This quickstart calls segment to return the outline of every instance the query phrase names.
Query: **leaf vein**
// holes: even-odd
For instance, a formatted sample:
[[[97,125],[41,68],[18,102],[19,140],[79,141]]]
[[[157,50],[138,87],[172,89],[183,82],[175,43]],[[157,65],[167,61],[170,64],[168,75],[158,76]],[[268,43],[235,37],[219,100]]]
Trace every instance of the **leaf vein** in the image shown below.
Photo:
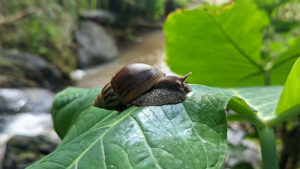
[[[97,139],[90,145],[75,159],[67,168],[68,169],[70,169],[71,165],[72,166],[84,156],[85,154],[86,153],[100,140],[116,125],[120,122],[124,120],[125,119],[130,116],[130,114],[136,110],[138,108],[136,108],[132,110],[128,112],[128,113],[118,120],[110,125],[108,129]]]
[[[215,19],[212,15],[207,12],[205,12],[213,22],[216,26],[221,32],[224,36],[234,47],[239,53],[243,56],[252,64],[258,68],[258,69],[263,71],[263,68],[257,63],[249,56],[232,40],[221,26]]]
[[[146,137],[143,132],[140,125],[134,117],[130,115],[129,118],[132,119],[133,122],[136,123],[136,124],[138,128],[138,129],[144,138],[144,141],[147,148],[150,154],[150,155],[153,159],[157,168],[162,169],[158,162],[154,156],[150,146],[148,142]]]

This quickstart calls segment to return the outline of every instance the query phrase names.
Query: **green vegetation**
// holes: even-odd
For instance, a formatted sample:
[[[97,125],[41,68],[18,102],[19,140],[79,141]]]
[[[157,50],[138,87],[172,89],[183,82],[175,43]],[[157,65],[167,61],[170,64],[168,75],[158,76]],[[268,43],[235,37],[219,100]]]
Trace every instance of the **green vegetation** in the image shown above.
[[[256,126],[261,145],[264,168],[279,168],[277,157],[274,130],[275,126],[299,114],[300,107],[298,82],[300,77],[298,68],[300,53],[299,51],[300,39],[299,33],[296,33],[299,28],[296,17],[288,19],[278,14],[284,8],[289,4],[285,2],[279,3],[270,0],[268,4],[258,4],[259,8],[251,1],[247,0],[243,1],[241,0],[236,2],[218,7],[204,6],[191,11],[185,10],[176,12],[169,16],[164,28],[165,28],[167,51],[167,61],[173,71],[182,74],[187,70],[191,70],[193,73],[192,82],[221,87],[232,87],[270,85],[281,85],[286,83],[281,98],[281,87],[254,87],[230,89],[231,94],[238,97],[230,100],[228,107],[233,110],[241,117],[249,121]],[[294,63],[294,66],[289,76],[288,75]],[[284,27],[285,22],[290,22]],[[258,9],[262,7],[265,11]]]
[[[177,8],[185,6],[188,0],[104,0],[98,5],[102,8],[107,9],[123,16],[131,19],[136,18],[142,17],[143,18],[153,19],[155,20],[160,19],[165,16],[166,12],[169,12]]]
[[[71,15],[66,12],[64,8],[54,1],[27,0],[21,1],[11,0],[13,1],[0,0],[0,14],[5,18],[9,18],[15,16],[19,16],[21,17],[6,23],[0,24],[0,32],[1,38],[0,43],[3,48],[11,48],[32,53],[42,57],[57,67],[65,73],[66,73],[75,68],[76,64],[76,58],[70,47],[72,40],[71,33],[74,28],[75,24]]]

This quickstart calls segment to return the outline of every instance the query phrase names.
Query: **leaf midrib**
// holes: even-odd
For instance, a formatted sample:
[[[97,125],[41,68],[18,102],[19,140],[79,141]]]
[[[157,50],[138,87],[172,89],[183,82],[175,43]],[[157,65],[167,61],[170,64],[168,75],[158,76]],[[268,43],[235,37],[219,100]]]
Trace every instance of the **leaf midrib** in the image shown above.
[[[215,19],[213,16],[206,11],[203,13],[206,13],[208,16],[216,26],[221,32],[224,36],[234,47],[241,55],[245,57],[248,61],[259,69],[259,70],[264,71],[263,67],[257,63],[249,56],[231,39],[227,34],[223,28],[221,26]]]
[[[162,169],[160,165],[158,163],[155,157],[154,156],[150,146],[149,145],[149,144],[145,135],[140,126],[140,125],[135,118],[129,115],[129,118],[136,123],[137,127],[137,128],[143,137],[144,139],[145,145],[147,149],[149,152],[150,156],[154,159],[155,165],[158,169]]]

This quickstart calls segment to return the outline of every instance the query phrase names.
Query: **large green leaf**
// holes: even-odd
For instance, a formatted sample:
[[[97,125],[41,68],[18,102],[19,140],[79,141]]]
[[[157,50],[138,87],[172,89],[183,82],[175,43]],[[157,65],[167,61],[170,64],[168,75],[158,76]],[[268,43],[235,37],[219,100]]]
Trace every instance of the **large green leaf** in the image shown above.
[[[227,127],[225,109],[231,96],[225,93],[221,90],[198,85],[192,85],[193,92],[189,94],[187,100],[180,104],[159,106],[141,107],[132,107],[121,113],[97,108],[91,105],[92,101],[101,89],[85,89],[69,88],[62,92],[56,97],[52,113],[56,130],[63,139],[63,141],[55,151],[30,167],[32,169],[39,168],[43,169],[48,168],[89,168],[87,169],[116,168],[124,169],[133,168],[170,168],[175,169],[190,168],[221,168],[224,162],[227,150],[226,135]]]
[[[219,7],[204,6],[198,9],[192,10],[183,10],[172,13],[168,18],[164,26],[164,30],[166,37],[166,42],[167,62],[172,71],[181,74],[185,74],[187,70],[192,71],[193,75],[189,80],[194,83],[200,83],[205,85],[226,87],[247,86],[258,86],[267,84],[276,85],[283,85],[292,65],[296,58],[297,52],[299,56],[298,48],[300,41],[298,41],[280,57],[274,60],[263,61],[260,56],[262,45],[262,28],[269,24],[269,20],[265,13],[258,9],[252,1],[248,0],[239,0],[234,3]]]
[[[264,81],[262,72],[254,76],[250,75],[263,70],[258,63],[260,59],[260,50],[262,42],[262,36],[261,31],[264,26],[268,24],[268,18],[264,13],[259,11],[251,1],[247,0],[243,0],[232,4],[218,8],[206,6],[199,9],[178,11],[170,15],[165,23],[164,28],[166,39],[167,62],[173,71],[183,74],[188,70],[194,73],[189,80],[195,83],[199,83],[207,85],[227,87],[249,85],[262,85]]]

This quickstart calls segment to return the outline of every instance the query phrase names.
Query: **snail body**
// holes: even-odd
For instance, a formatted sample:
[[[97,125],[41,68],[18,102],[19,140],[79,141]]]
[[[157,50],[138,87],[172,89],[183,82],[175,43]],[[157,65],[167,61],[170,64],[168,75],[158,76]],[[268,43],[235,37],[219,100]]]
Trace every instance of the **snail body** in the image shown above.
[[[156,68],[146,64],[136,63],[125,66],[118,71],[109,83],[108,82],[98,95],[93,104],[94,106],[111,110],[116,110],[120,111],[125,109],[132,105],[141,106],[158,106],[168,104],[175,104],[183,102],[186,98],[186,93],[191,91],[190,87],[185,83],[186,78],[190,75],[190,73],[183,77],[173,76],[167,76],[162,72]]]

